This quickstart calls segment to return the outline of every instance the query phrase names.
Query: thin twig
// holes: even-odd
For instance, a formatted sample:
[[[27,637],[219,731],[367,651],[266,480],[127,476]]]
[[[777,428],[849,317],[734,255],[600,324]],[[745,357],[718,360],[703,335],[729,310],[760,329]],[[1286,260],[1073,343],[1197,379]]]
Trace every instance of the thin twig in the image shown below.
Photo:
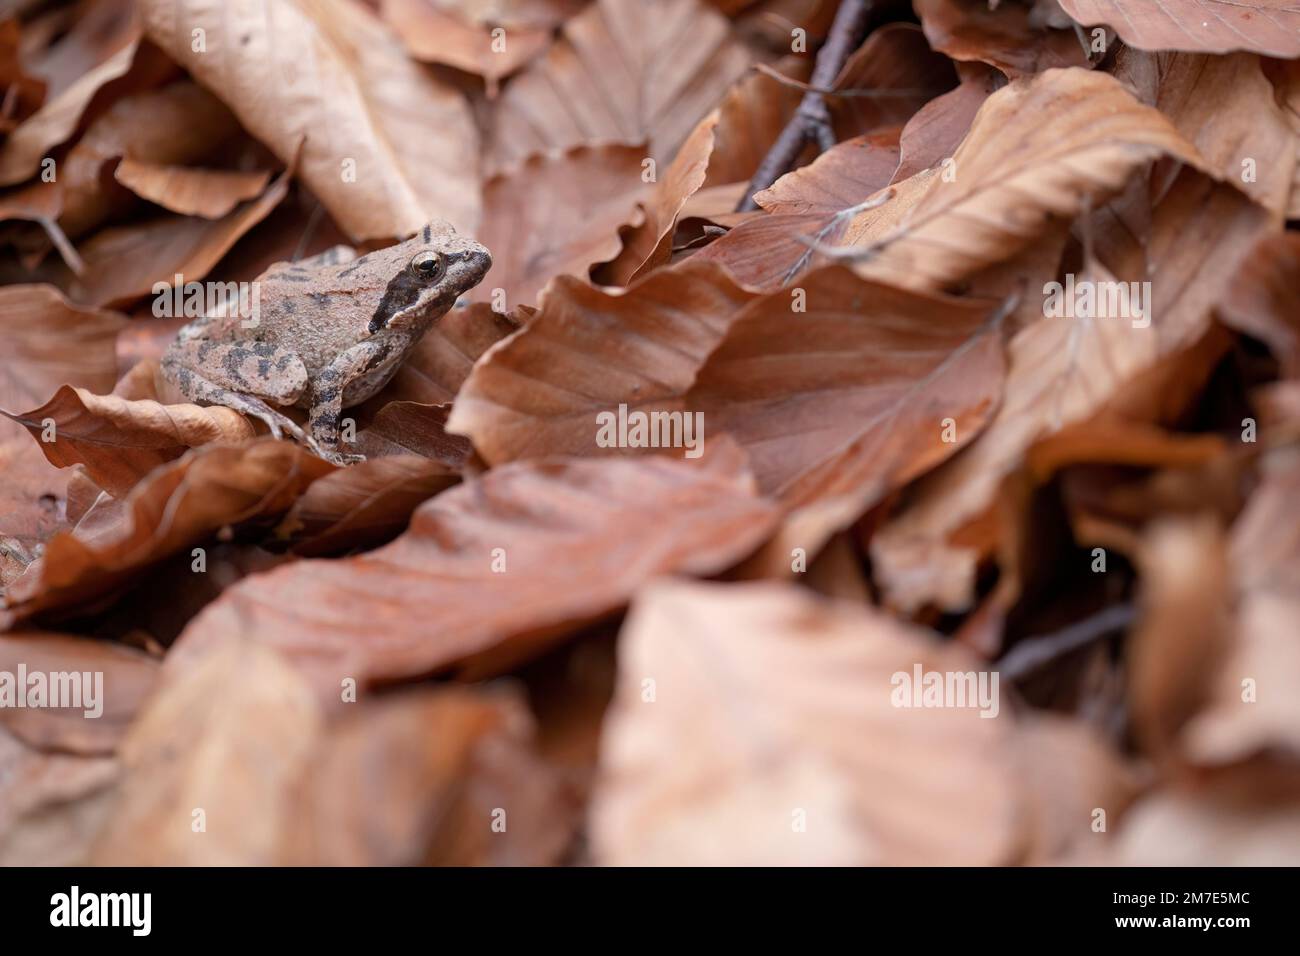
[[[836,212],[827,223],[811,236],[795,235],[795,239],[809,247],[789,270],[784,281],[788,282],[806,266],[814,253],[824,248],[839,248],[825,245],[826,238],[843,227],[847,222],[860,213],[882,206],[895,197],[895,190],[891,187],[887,192],[867,199],[860,203]]]
[[[1071,25],[1075,34],[1088,62],[1092,63],[1092,52],[1089,44],[1082,27],[1079,23],[1072,21]]]
[[[825,148],[827,143],[833,143],[828,111],[821,93],[810,91],[805,94],[798,107],[759,166],[737,211],[751,211],[758,208],[753,199],[754,194],[766,188],[792,167],[807,141],[812,138]],[[860,42],[866,26],[871,0],[842,0],[833,22],[826,42],[818,53],[809,85],[815,89],[829,88],[834,82],[851,52]]]
[[[934,91],[920,88],[902,88],[884,89],[858,88],[838,89],[822,87],[816,87],[786,75],[766,64],[756,62],[754,69],[784,85],[809,93],[815,93],[822,97],[853,98],[909,98],[928,97],[934,95]]]
[[[311,213],[292,257],[291,261],[296,262],[301,258],[308,247],[311,240],[324,212],[322,203],[317,201]]]
[[[1003,677],[1012,681],[1019,681],[1036,672],[1049,663],[1115,632],[1130,626],[1137,618],[1137,611],[1132,604],[1111,605],[1093,615],[1054,633],[1024,640],[1018,643],[995,664]]]
[[[40,216],[37,220],[64,261],[75,275],[80,276],[85,273],[85,265],[71,242],[56,221],[50,217]]]

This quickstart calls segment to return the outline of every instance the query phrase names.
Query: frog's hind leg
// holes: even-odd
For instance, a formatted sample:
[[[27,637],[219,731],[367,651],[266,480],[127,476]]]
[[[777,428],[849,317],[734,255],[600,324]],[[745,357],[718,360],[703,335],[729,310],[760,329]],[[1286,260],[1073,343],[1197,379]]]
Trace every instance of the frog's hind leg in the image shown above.
[[[169,347],[162,361],[164,374],[184,390],[184,385],[179,379],[180,369],[196,372],[210,383],[219,387],[259,398],[277,405],[293,405],[307,390],[307,373],[304,362],[294,353],[264,342],[223,342],[206,339],[177,340]]]
[[[179,368],[175,377],[184,394],[193,402],[204,405],[218,405],[230,408],[261,421],[266,425],[274,438],[281,439],[286,434],[319,454],[319,445],[306,431],[289,417],[278,411],[259,398],[229,389],[211,382],[189,368]]]
[[[287,405],[296,401],[306,391],[307,373],[301,359],[294,353],[275,348],[267,343],[222,343],[201,339],[175,341],[163,356],[162,370],[165,377],[176,385],[187,399],[198,404],[225,406],[263,421],[276,439],[288,434],[314,451],[320,450],[316,441],[291,419],[268,404]]]

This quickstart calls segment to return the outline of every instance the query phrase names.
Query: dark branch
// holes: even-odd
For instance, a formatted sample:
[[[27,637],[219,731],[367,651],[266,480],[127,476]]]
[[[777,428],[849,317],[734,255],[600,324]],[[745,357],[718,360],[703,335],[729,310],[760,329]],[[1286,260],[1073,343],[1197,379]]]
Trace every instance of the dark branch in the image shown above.
[[[849,56],[863,39],[871,0],[842,0],[833,22],[826,42],[818,53],[809,86],[799,106],[759,166],[737,211],[748,211],[758,208],[753,198],[756,193],[768,187],[792,168],[807,141],[813,138],[823,151],[835,144],[829,113],[820,90],[830,89],[838,76]]]

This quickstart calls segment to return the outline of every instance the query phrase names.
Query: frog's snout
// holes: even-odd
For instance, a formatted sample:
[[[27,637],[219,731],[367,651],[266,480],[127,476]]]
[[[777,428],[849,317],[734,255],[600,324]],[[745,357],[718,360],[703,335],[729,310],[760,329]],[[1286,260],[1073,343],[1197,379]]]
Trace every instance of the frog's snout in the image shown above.
[[[484,247],[480,246],[475,249],[463,253],[468,268],[472,274],[472,284],[477,284],[485,276],[492,266],[492,258],[490,252]]]
[[[477,285],[484,277],[492,266],[492,257],[486,248],[476,243],[467,242],[466,246],[447,254],[447,269],[444,284],[457,290],[462,294]]]

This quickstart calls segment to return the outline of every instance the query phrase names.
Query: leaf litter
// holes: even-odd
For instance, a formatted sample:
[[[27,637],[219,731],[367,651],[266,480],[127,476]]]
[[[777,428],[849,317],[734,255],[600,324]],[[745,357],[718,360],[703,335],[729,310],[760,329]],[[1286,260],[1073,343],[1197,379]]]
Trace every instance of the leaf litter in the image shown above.
[[[0,24],[0,747],[0,862],[23,864],[637,865],[1296,864],[1300,592],[1300,15],[1273,0],[1045,0],[500,0],[257,0],[34,0]],[[163,368],[177,328],[250,292],[273,263],[345,262],[407,239],[438,219],[487,246],[492,268],[411,347],[379,392],[343,411],[343,446],[363,461],[329,462],[240,409],[187,397]],[[338,273],[304,272],[302,298],[339,323],[365,290]]]

